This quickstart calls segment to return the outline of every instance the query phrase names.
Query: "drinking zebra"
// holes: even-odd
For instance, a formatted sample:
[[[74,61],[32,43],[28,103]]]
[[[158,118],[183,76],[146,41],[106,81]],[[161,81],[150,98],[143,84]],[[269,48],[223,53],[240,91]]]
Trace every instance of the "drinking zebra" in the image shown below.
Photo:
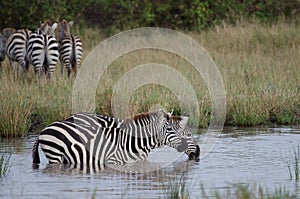
[[[125,121],[120,119],[111,117],[105,115],[101,115],[92,113],[78,113],[74,115],[73,115],[66,119],[66,121],[80,125],[84,125],[93,126],[97,128],[101,127],[110,128],[120,128],[121,124]],[[180,133],[181,133],[181,136],[185,138],[188,144],[188,146],[185,152],[188,156],[190,160],[194,160],[198,162],[200,160],[199,155],[200,157],[200,147],[195,142],[193,138],[193,134],[186,128],[183,128]],[[186,117],[182,117],[174,116],[173,117],[171,113],[168,113],[170,120],[171,125],[178,126],[178,123],[183,119],[189,119]]]
[[[63,77],[64,69],[64,65],[66,68],[68,77],[70,77],[71,72],[71,68],[73,71],[75,76],[80,65],[82,57],[82,51],[83,51],[82,47],[82,43],[81,39],[77,36],[75,35],[71,35],[70,31],[70,27],[73,25],[73,21],[67,22],[66,20],[62,20],[60,23],[59,34],[59,49],[60,55],[61,69],[61,73]]]
[[[58,45],[55,36],[55,32],[54,32],[57,27],[57,23],[53,23],[53,24],[48,20],[42,25],[40,29],[30,35],[28,43],[27,56],[28,59],[30,63],[34,66],[34,70],[37,75],[42,76],[42,74],[45,74],[48,78],[52,78],[51,77],[54,72],[59,56]]]
[[[17,61],[19,66],[19,70],[23,70],[28,71],[29,67],[29,62],[28,62],[26,57],[27,51],[28,40],[31,33],[31,31],[27,29],[20,29],[22,30],[18,30],[11,35],[7,41],[6,46],[6,54],[9,59],[10,65],[13,70],[14,68],[14,61]]]
[[[72,163],[94,165],[95,167],[104,166],[107,164],[124,165],[124,164],[146,159],[151,150],[162,145],[168,145],[176,149],[180,152],[185,151],[188,146],[186,140],[180,136],[180,132],[186,128],[187,122],[187,118],[183,117],[175,124],[171,120],[169,115],[160,110],[157,112],[137,115],[132,119],[128,119],[119,123],[110,123],[110,121],[116,121],[112,118],[107,116],[99,116],[99,118],[90,118],[90,124],[87,120],[83,120],[75,114],[72,122],[72,117],[60,122],[54,122],[42,130],[33,148],[33,163],[40,163],[38,151],[38,145],[40,144],[42,149],[50,163]],[[98,122],[93,123],[99,119],[100,124],[107,127],[103,127],[99,126]],[[101,120],[105,118],[108,120]]]

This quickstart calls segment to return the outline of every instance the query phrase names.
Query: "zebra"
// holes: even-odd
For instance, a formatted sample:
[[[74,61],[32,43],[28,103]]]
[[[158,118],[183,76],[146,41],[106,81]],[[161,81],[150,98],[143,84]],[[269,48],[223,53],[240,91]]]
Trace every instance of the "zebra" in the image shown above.
[[[66,119],[66,121],[67,121],[81,125],[85,125],[98,127],[113,128],[120,128],[121,124],[125,121],[124,120],[107,116],[108,115],[104,115],[92,113],[78,113],[74,115],[73,115]],[[200,149],[199,145],[196,144],[193,138],[193,134],[186,128],[181,129],[181,136],[185,138],[188,144],[188,146],[186,150],[185,149],[185,154],[187,154],[189,158],[189,160],[194,160],[197,162],[201,159],[199,158],[200,154]],[[170,119],[170,124],[175,126],[174,127],[178,126],[178,123],[183,119],[188,119],[187,117],[179,116],[172,116],[172,113],[168,113],[168,115]]]
[[[28,43],[27,56],[28,59],[31,64],[34,65],[34,70],[36,74],[40,76],[44,73],[48,78],[52,78],[51,77],[54,72],[59,56],[58,45],[55,36],[55,32],[54,32],[57,27],[58,23],[53,23],[53,25],[50,21],[46,21],[41,27],[40,29],[30,35]]]
[[[26,29],[21,29],[19,30],[18,30],[11,35],[7,41],[5,49],[6,50],[6,54],[9,59],[10,65],[13,70],[14,68],[14,61],[17,61],[19,65],[19,70],[24,70],[27,72],[29,68],[29,62],[28,62],[26,57],[28,41],[29,37],[30,36],[32,32],[30,30]]]
[[[76,122],[72,121],[72,116],[63,121],[58,121],[51,124],[42,130],[33,147],[33,151],[32,155],[34,164],[40,163],[38,151],[38,146],[40,145],[47,158],[49,163],[67,164],[85,164],[103,168],[106,164],[121,165],[146,159],[151,150],[162,145],[168,145],[174,148],[179,152],[185,151],[188,146],[186,140],[180,136],[179,132],[185,128],[187,124],[186,118],[183,118],[179,121],[177,129],[172,125],[169,116],[164,111],[160,110],[159,111],[150,113],[140,114],[131,119],[127,119],[120,123],[108,124],[114,119],[107,116],[100,116],[100,118],[107,117],[106,121],[101,120],[101,122],[107,122],[107,127],[100,127],[99,124],[91,125],[85,121],[77,120],[76,113],[74,116]]]
[[[2,63],[5,59],[6,53],[6,45],[7,41],[11,35],[15,33],[16,30],[13,28],[6,28],[2,30],[2,33],[0,37],[0,67]]]
[[[79,36],[73,35],[72,36],[70,32],[70,28],[73,24],[73,21],[67,22],[66,20],[62,20],[59,24],[60,24],[59,33],[59,49],[60,55],[61,69],[61,73],[63,77],[64,69],[64,65],[65,65],[67,72],[68,77],[70,77],[71,72],[71,68],[73,70],[74,74],[75,77],[76,75],[78,70],[81,62],[83,49],[82,46],[82,42]]]

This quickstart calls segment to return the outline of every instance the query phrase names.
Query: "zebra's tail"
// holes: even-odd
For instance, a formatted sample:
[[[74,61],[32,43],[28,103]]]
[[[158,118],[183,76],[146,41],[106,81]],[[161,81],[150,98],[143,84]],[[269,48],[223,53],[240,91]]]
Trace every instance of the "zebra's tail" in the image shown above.
[[[33,162],[34,164],[38,164],[40,163],[40,159],[38,151],[39,141],[38,137],[37,139],[33,146],[32,153]]]

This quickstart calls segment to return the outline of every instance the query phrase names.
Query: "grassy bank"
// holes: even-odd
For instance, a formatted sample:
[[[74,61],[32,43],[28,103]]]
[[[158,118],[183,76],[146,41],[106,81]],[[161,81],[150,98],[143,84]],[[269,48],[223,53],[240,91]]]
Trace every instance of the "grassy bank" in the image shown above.
[[[209,30],[198,33],[187,33],[204,47],[213,58],[217,65],[223,78],[227,94],[227,106],[226,125],[244,126],[267,125],[272,124],[299,125],[300,121],[300,86],[299,78],[300,48],[300,26],[283,22],[279,22],[270,26],[253,23],[244,23],[234,26],[222,25]],[[59,72],[59,65],[57,65],[56,76],[51,82],[45,81],[38,83],[31,69],[28,74],[23,74],[19,77],[14,76],[6,59],[0,73],[0,136],[6,137],[22,136],[30,130],[39,129],[56,120],[62,119],[71,114],[71,102],[72,82],[61,78]],[[99,83],[97,94],[97,112],[111,114],[111,95],[114,85],[122,75],[136,65],[154,62],[165,64],[173,67],[185,76],[197,92],[200,110],[200,120],[198,124],[193,124],[205,128],[209,124],[211,107],[210,95],[201,77],[197,76],[193,67],[177,56],[166,52],[151,50],[144,50],[137,52],[133,52],[121,57],[114,62],[105,73],[105,77]],[[175,108],[175,113],[180,114],[179,105],[173,93],[169,90],[157,85],[146,85],[137,90],[131,98],[131,104],[130,109],[132,113],[147,111],[154,104],[161,104],[170,109]],[[83,41],[85,50],[84,57],[103,39],[99,30],[78,26],[76,31]]]

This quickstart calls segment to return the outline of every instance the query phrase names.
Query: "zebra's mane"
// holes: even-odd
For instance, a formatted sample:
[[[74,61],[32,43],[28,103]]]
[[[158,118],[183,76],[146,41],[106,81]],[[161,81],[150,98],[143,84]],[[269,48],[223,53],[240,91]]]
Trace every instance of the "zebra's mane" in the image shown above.
[[[124,127],[131,123],[136,123],[142,120],[145,121],[150,121],[150,117],[151,117],[157,114],[157,112],[143,112],[145,113],[140,113],[135,115],[130,118],[126,118],[122,124],[123,128]]]
[[[182,119],[182,117],[180,116],[172,116],[168,119],[175,121],[181,121]]]
[[[145,113],[140,113],[135,115],[131,118],[124,120],[127,121],[125,120],[132,121],[136,121],[145,119],[149,119],[151,117],[149,116],[155,115],[158,113],[156,112],[143,112]],[[170,116],[167,114],[166,113],[166,118],[169,120],[177,121],[181,121],[182,119],[182,117],[180,116]]]
[[[144,119],[149,119],[151,115],[154,115],[154,113],[148,113],[144,112],[146,113],[140,113],[135,115],[130,119],[127,120],[131,120],[136,121]]]

